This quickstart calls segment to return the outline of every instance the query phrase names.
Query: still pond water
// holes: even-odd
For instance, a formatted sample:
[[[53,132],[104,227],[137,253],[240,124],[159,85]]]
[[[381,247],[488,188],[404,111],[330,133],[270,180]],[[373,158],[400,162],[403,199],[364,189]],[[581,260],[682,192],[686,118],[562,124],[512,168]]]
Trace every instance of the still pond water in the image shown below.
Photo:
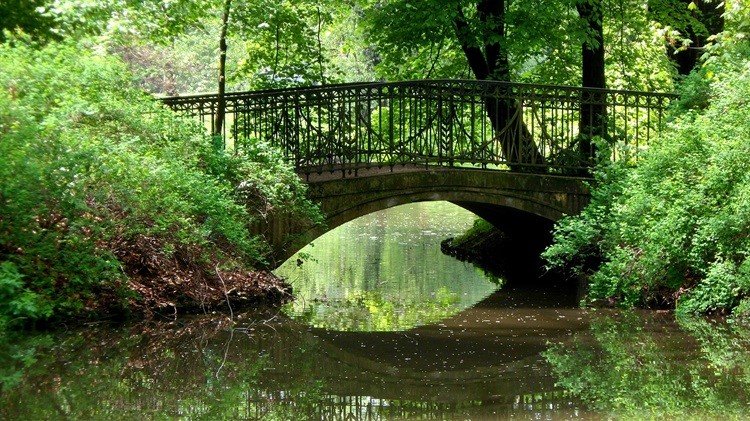
[[[293,283],[298,299],[284,307],[242,314],[238,322],[230,324],[223,315],[199,316],[121,326],[102,325],[0,340],[0,419],[346,419],[507,419],[696,418],[747,418],[750,414],[750,326],[707,319],[677,319],[666,313],[576,309],[577,291],[563,282],[534,288],[531,276],[528,286],[503,286],[503,280],[440,253],[439,242],[470,227],[475,217],[452,204],[432,203],[403,206],[358,219],[320,238],[276,271]]]

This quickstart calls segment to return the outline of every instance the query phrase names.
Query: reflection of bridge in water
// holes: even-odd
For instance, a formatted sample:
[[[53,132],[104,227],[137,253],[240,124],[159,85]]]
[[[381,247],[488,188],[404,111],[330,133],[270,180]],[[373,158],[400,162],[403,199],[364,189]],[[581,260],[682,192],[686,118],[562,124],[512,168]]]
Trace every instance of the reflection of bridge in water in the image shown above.
[[[574,399],[554,386],[555,381],[540,354],[550,342],[566,341],[572,332],[585,332],[588,323],[578,310],[526,303],[522,291],[499,291],[473,307],[437,323],[400,332],[337,332],[314,328],[279,315],[245,313],[234,328],[215,316],[179,319],[172,323],[149,322],[129,327],[93,326],[79,331],[59,333],[59,338],[42,345],[33,338],[29,354],[39,359],[25,370],[22,383],[3,391],[0,418],[39,419],[62,418],[104,419],[109,418],[292,419],[365,419],[506,418],[514,414],[527,418],[551,413],[558,416],[576,411]],[[555,301],[557,293],[535,290],[525,295]]]
[[[401,332],[339,332],[301,326],[287,320],[263,343],[271,361],[292,361],[299,347],[314,350],[314,363],[303,370],[292,364],[274,364],[272,369],[263,372],[261,385],[267,387],[266,391],[257,391],[256,402],[274,405],[285,400],[292,406],[298,397],[277,391],[292,389],[292,384],[303,376],[321,381],[325,405],[313,407],[323,420],[332,414],[353,414],[356,419],[377,419],[385,414],[389,417],[459,415],[462,407],[471,412],[479,411],[484,414],[537,411],[543,411],[551,405],[557,407],[570,405],[571,398],[554,387],[554,380],[541,354],[550,342],[565,341],[572,332],[584,330],[588,327],[579,310],[550,307],[531,308],[523,301],[512,303],[519,298],[519,293],[499,291],[473,307],[435,324],[424,326]],[[534,296],[542,295],[552,302],[560,298],[535,290]]]

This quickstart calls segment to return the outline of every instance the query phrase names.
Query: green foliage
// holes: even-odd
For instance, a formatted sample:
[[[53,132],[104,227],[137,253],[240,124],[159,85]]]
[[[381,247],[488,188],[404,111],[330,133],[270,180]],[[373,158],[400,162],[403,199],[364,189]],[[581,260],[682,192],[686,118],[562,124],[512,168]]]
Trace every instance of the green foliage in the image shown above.
[[[54,18],[44,13],[47,0],[4,0],[0,5],[0,43],[5,43],[7,39],[5,31],[14,32],[19,31],[28,35],[36,41],[44,42],[59,37],[54,31],[56,23]]]
[[[602,243],[606,228],[610,224],[612,210],[616,203],[615,199],[621,196],[624,188],[624,179],[629,167],[619,161],[614,163],[605,160],[601,160],[594,172],[595,181],[589,185],[591,192],[591,199],[588,205],[579,215],[564,217],[555,227],[553,244],[544,253],[544,257],[552,267],[566,267],[573,270],[576,275],[585,275],[592,262],[596,261],[603,252]]]
[[[283,214],[311,219],[315,223],[323,223],[323,215],[318,207],[306,198],[306,186],[300,182],[299,177],[286,162],[281,151],[264,142],[252,139],[240,139],[236,149],[230,155],[217,150],[206,162],[208,173],[230,182],[235,188],[235,196],[246,205],[251,214],[255,213],[264,218],[272,214]]]
[[[262,261],[265,247],[260,239],[251,237],[247,224],[253,222],[238,185],[253,186],[267,202],[279,207],[288,203],[287,212],[305,219],[315,207],[303,198],[305,188],[277,155],[229,155],[215,149],[201,126],[178,118],[136,88],[121,61],[82,51],[72,43],[52,44],[38,51],[19,42],[15,48],[0,45],[0,157],[0,254],[3,295],[7,297],[0,309],[0,317],[46,318],[50,316],[70,316],[94,309],[107,293],[119,297],[130,296],[126,274],[135,269],[127,265],[162,258],[197,271],[221,265],[230,268],[248,268]]]
[[[228,49],[226,75],[231,90],[245,90],[331,83],[340,79],[340,72],[335,62],[341,39],[334,39],[333,31],[352,13],[347,7],[325,0],[312,0],[297,2],[282,0],[267,0],[259,1],[235,0],[230,4],[227,37]],[[123,57],[137,75],[144,78],[144,86],[152,92],[169,93],[216,91],[219,37],[224,1],[178,0],[164,4],[160,1],[137,2],[102,6],[103,10],[114,10],[113,16],[102,16],[107,31],[102,31],[101,42]],[[67,0],[62,3],[92,8],[87,1]],[[158,8],[165,8],[169,14],[160,13]],[[75,14],[73,9],[64,15]]]
[[[449,78],[461,75],[467,79],[469,75],[469,70],[454,34],[452,19],[456,12],[456,2],[452,1],[411,2],[401,1],[372,3],[365,10],[364,22],[367,39],[376,46],[378,62],[375,68],[378,75],[387,80],[406,80],[427,78]]]
[[[653,21],[648,8],[640,1],[635,0],[621,1],[604,0],[604,31],[606,54],[605,63],[608,88],[667,92],[673,90],[673,78],[676,72],[667,55],[663,29]]]
[[[283,0],[234,0],[231,5],[229,24],[227,75],[230,90],[239,90],[379,79],[398,80],[433,78],[473,78],[454,26],[454,20],[460,7],[466,17],[473,42],[482,47],[487,43],[496,43],[508,57],[513,81],[578,85],[581,79],[581,45],[590,38],[586,25],[579,17],[574,0],[506,2],[503,36],[497,30],[500,22],[482,20],[477,13],[477,1],[443,0],[426,2],[358,0],[342,3],[320,0],[291,1]],[[97,36],[95,44],[120,54],[150,91],[163,93],[215,91],[218,37],[223,1],[170,0],[123,1],[57,0],[42,14],[56,22],[55,33],[68,37]],[[665,27],[653,21],[668,12],[657,14],[639,2],[603,1],[605,44],[607,51],[607,83],[614,88],[672,90],[673,69],[666,53]],[[670,1],[654,0],[660,4]]]
[[[39,298],[37,294],[28,290],[24,289],[23,276],[18,271],[17,267],[12,262],[0,262],[0,332],[7,325],[15,320],[30,317],[34,317],[39,315],[48,316],[51,314],[51,308],[39,303]]]
[[[648,9],[651,16],[654,20],[669,28],[677,31],[674,38],[669,40],[673,44],[689,43],[689,38],[686,40],[686,35],[690,32],[702,37],[707,37],[711,34],[705,24],[700,20],[702,13],[697,8],[695,2],[687,3],[683,1],[675,0],[652,0],[648,2]],[[718,1],[712,6],[717,7]]]
[[[742,419],[747,417],[748,394],[748,332],[747,326],[706,321],[702,319],[679,318],[679,327],[673,321],[627,313],[615,316],[593,315],[590,332],[577,334],[571,341],[552,345],[544,354],[558,380],[558,385],[580,398],[589,406],[607,413],[606,418],[641,419]]]
[[[167,1],[161,0],[56,0],[43,2],[45,7],[39,8],[39,12],[46,18],[55,21],[55,33],[62,38],[80,39],[89,36],[100,36],[107,40],[136,35],[148,39],[152,42],[168,43],[178,35],[191,28],[200,27],[201,20],[206,14],[207,8],[219,1],[171,0]]]
[[[454,26],[454,20],[460,8],[468,20],[469,29],[474,46],[497,42],[504,53],[508,56],[513,80],[522,82],[579,85],[581,78],[581,45],[590,38],[585,22],[581,20],[576,9],[576,2],[571,0],[519,2],[507,2],[504,16],[505,34],[501,37],[496,30],[498,22],[484,21],[477,14],[477,1],[458,0],[441,0],[426,2],[394,1],[386,2],[372,2],[366,10],[364,22],[367,38],[375,47],[379,59],[374,69],[381,78],[393,80],[432,78],[472,78]],[[607,85],[613,88],[662,90],[672,90],[673,69],[665,52],[662,34],[640,2],[603,1],[605,46],[607,51]]]
[[[750,316],[750,296],[742,299],[739,303],[733,310],[732,316],[734,319],[741,320],[746,322]]]
[[[250,89],[320,84],[328,83],[337,79],[335,67],[330,61],[326,49],[322,44],[323,32],[333,19],[331,2],[323,0],[293,2],[282,0],[264,0],[237,2],[232,12],[232,17],[234,24],[234,34],[241,35],[241,40],[235,48],[241,51],[234,53],[239,58],[234,78],[243,79],[250,77]]]
[[[478,236],[486,235],[487,234],[494,230],[494,226],[485,220],[478,217],[474,222],[471,228],[464,233],[459,236],[455,237],[452,241],[452,245],[457,247],[465,242],[470,240]]]
[[[742,297],[750,294],[747,257],[750,250],[750,172],[746,158],[750,152],[747,140],[750,126],[747,116],[747,99],[750,95],[750,60],[736,53],[748,50],[747,41],[714,47],[724,52],[719,59],[709,61],[705,68],[689,78],[685,88],[687,93],[676,109],[679,113],[661,140],[648,151],[635,169],[623,171],[614,166],[599,169],[591,205],[579,216],[563,219],[556,228],[555,243],[545,254],[553,267],[570,263],[580,269],[587,257],[600,256],[604,261],[591,276],[591,299],[611,299],[626,305],[643,304],[658,296],[671,300],[679,297],[677,307],[686,312],[727,311],[737,305]],[[703,110],[705,98],[710,98],[710,105]]]
[[[718,261],[711,264],[705,276],[697,285],[681,298],[680,305],[678,309],[680,313],[692,313],[699,314],[713,312],[725,309],[733,309],[739,305],[742,297],[750,294],[750,261],[745,260],[739,268],[732,261]]]

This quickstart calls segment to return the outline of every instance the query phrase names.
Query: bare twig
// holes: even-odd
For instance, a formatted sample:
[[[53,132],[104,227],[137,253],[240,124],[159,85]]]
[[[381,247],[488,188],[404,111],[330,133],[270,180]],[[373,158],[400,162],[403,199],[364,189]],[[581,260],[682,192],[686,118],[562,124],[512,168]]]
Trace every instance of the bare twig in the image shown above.
[[[225,348],[225,350],[223,358],[221,363],[215,374],[215,376],[218,380],[219,374],[225,363],[228,355],[229,347],[233,339],[234,329],[230,329],[230,337]],[[230,306],[230,310],[231,312],[231,308]]]
[[[233,322],[234,318],[234,314],[233,311],[227,291],[225,283],[218,269],[218,264],[215,268],[215,271],[218,277],[222,284],[225,297],[230,313],[230,318]]]

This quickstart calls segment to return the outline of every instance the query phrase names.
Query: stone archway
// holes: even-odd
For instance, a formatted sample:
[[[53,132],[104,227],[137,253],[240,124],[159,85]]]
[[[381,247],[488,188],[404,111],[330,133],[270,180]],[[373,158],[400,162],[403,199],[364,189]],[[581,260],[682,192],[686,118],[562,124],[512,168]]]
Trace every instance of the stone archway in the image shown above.
[[[319,236],[345,223],[370,213],[409,203],[428,201],[447,201],[455,203],[506,229],[512,229],[521,220],[556,221],[565,215],[578,213],[588,201],[589,191],[580,178],[565,177],[539,174],[522,174],[497,171],[454,168],[450,169],[424,169],[420,171],[387,172],[376,175],[353,178],[332,178],[308,181],[310,198],[319,203],[326,218],[325,224],[309,227],[291,227],[283,223],[269,230],[274,250],[271,266],[277,266]]]

